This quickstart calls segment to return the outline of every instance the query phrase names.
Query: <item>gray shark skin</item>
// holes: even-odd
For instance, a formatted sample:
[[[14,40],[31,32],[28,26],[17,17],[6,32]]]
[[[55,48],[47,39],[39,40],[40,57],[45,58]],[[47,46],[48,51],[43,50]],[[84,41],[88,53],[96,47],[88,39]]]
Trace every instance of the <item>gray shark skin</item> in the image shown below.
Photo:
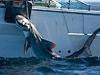
[[[100,33],[100,28],[98,28],[98,29],[94,31],[92,35],[87,39],[83,47],[79,50],[78,51],[73,53],[72,55],[66,56],[66,58],[71,58],[80,57],[81,55],[85,55],[83,56],[86,57],[92,56],[90,49],[90,47],[93,41],[96,37],[96,35],[99,31]]]
[[[52,48],[56,47],[55,46],[55,44],[42,38],[42,37],[39,33],[35,27],[31,22],[31,21],[20,15],[18,15],[17,14],[16,19],[17,26],[21,28],[22,29],[26,39],[25,38],[24,51],[26,54],[29,48],[33,48],[32,49],[37,58],[45,58],[49,59],[56,58],[60,57],[60,56],[56,54],[56,53],[52,51]]]
[[[55,46],[55,44],[42,38],[42,37],[39,33],[35,27],[31,22],[31,21],[20,15],[17,15],[16,18],[17,26],[21,28],[22,29],[26,39],[25,38],[24,50],[25,54],[26,54],[29,48],[33,48],[32,49],[37,58],[45,58],[49,59],[56,58],[62,58],[54,52],[52,50]],[[93,41],[96,37],[96,35],[100,30],[100,28],[98,28],[98,29],[94,31],[92,35],[88,38],[82,48],[80,49],[76,52],[75,52],[72,54],[68,56],[66,56],[66,58],[70,58],[81,57],[83,55],[85,57],[93,56],[92,55],[90,49],[90,47]]]

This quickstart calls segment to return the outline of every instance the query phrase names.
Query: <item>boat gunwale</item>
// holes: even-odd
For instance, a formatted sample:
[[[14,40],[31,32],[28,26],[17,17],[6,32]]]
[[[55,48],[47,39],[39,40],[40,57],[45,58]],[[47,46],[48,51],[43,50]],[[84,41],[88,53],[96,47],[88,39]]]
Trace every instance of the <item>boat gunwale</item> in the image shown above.
[[[73,9],[64,9],[66,8],[62,9],[52,8],[40,8],[36,7],[31,9],[33,10],[31,11],[38,11],[49,12],[53,12],[62,13],[66,13],[77,14],[90,15],[100,15],[100,11],[89,10],[85,10]]]
[[[90,10],[86,10],[72,9],[68,9],[64,8],[58,9],[60,8],[45,8],[41,7],[43,8],[35,7],[33,5],[32,11],[40,11],[47,12],[51,12],[64,13],[68,13],[75,14],[79,14],[92,15],[100,15],[100,11]],[[0,8],[5,8],[5,5],[0,5]],[[14,6],[15,8],[17,7],[15,6]]]

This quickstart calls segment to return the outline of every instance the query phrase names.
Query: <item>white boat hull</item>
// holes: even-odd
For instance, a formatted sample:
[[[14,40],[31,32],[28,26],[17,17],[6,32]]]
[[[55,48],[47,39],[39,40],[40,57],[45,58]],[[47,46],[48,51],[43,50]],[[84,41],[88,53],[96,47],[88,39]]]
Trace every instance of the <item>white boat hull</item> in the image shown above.
[[[55,51],[63,57],[64,57],[73,53],[76,51],[77,51],[81,48],[82,48],[87,38],[98,28],[100,28],[100,15],[99,13],[100,11],[97,12],[97,11],[78,10],[74,10],[58,9],[52,9],[52,8],[47,9],[39,8],[41,9],[37,8],[33,8],[32,14],[31,16],[31,20],[32,20],[34,24],[36,24],[37,29],[38,29],[42,36],[48,40],[52,41],[56,43],[56,48],[53,50]],[[93,56],[100,56],[100,48],[99,44],[100,42],[100,38],[99,33],[96,38],[91,45],[90,49],[91,51]],[[68,52],[70,49],[71,53],[68,53]],[[70,33],[74,33],[72,34],[70,36]],[[61,53],[58,52],[61,51]],[[79,35],[82,34],[84,35]]]
[[[32,23],[36,25],[36,27],[40,33],[43,37],[44,38],[55,43],[56,43],[56,48],[53,50],[63,57],[70,55],[79,50],[84,44],[86,40],[89,36],[89,35],[86,34],[92,34],[97,28],[100,28],[100,12],[95,11],[77,10],[78,11],[73,10],[69,10],[63,9],[64,10],[56,9],[51,9],[53,8],[46,9],[40,8],[42,9],[36,8],[35,7],[32,11],[31,17]],[[0,8],[0,27],[0,56],[3,57],[28,57],[35,56],[32,50],[30,49],[26,55],[24,55],[24,46],[25,38],[22,31],[14,24],[6,23],[3,18],[4,18],[4,8]],[[99,47],[100,41],[100,36],[97,36],[95,40],[93,42],[90,48],[91,51],[93,56],[100,56],[100,45]],[[72,52],[68,53],[69,49]],[[79,34],[83,34],[83,35],[79,35]],[[85,33],[86,35],[84,35]],[[74,34],[71,34],[72,33]]]

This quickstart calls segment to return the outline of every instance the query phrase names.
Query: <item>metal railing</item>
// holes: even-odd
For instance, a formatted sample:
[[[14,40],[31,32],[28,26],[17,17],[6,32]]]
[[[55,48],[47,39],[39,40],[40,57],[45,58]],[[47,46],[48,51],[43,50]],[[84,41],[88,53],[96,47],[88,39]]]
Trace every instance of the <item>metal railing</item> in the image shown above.
[[[61,8],[74,9],[87,10],[93,10],[100,11],[100,6],[96,6],[87,4],[88,3],[83,2],[80,0],[67,0],[63,2],[59,2],[58,0],[41,0],[33,2],[35,3],[34,6],[39,6],[50,7],[48,8],[53,7]]]
[[[76,9],[87,10],[90,10],[90,5],[87,4],[78,0],[69,0],[66,2],[58,2],[61,4],[61,8]]]

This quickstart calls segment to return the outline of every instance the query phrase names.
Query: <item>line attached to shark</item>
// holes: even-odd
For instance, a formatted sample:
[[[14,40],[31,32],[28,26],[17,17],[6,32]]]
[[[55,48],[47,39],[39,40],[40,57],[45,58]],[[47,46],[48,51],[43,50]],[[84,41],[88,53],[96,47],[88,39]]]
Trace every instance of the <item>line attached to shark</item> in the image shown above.
[[[26,54],[29,48],[33,48],[32,49],[37,58],[45,58],[50,59],[55,58],[59,58],[60,56],[51,50],[56,46],[54,43],[53,43],[47,40],[43,39],[41,35],[39,33],[35,27],[31,22],[31,21],[24,17],[20,15],[18,15],[17,14],[16,19],[17,26],[21,28],[24,34],[26,39],[25,38],[24,50],[25,54]]]

